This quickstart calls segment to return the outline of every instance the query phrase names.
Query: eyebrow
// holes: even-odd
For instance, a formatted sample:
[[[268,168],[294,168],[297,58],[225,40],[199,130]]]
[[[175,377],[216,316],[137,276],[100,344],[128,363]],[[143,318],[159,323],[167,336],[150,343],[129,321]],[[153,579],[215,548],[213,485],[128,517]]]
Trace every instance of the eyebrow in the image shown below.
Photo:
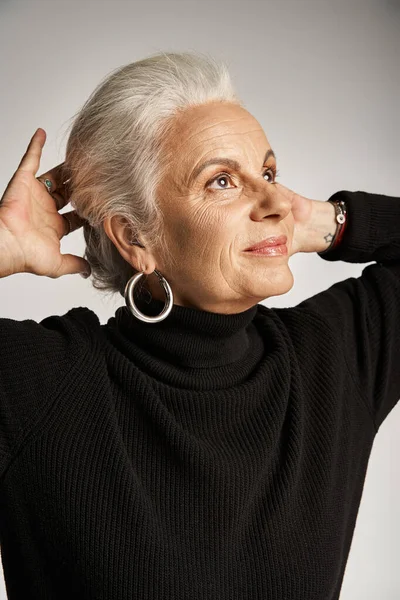
[[[239,162],[233,159],[226,158],[220,157],[222,158],[214,157],[216,158],[211,158],[204,162],[195,169],[192,173],[189,178],[188,184],[190,185],[199,175],[202,170],[207,167],[214,164],[223,164],[229,167],[234,170],[240,170],[240,166]],[[276,159],[276,155],[272,149],[268,149],[264,158],[263,165],[271,156]]]

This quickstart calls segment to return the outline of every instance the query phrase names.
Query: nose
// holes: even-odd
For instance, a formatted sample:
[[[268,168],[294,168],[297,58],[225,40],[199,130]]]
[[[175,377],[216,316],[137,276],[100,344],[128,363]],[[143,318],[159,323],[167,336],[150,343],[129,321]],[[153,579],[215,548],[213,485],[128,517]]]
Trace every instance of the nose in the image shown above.
[[[278,221],[279,221],[287,217],[291,210],[292,206],[292,198],[289,190],[277,183],[264,183],[258,189],[253,191],[254,203],[250,215],[252,219],[256,221],[268,218],[276,217]]]

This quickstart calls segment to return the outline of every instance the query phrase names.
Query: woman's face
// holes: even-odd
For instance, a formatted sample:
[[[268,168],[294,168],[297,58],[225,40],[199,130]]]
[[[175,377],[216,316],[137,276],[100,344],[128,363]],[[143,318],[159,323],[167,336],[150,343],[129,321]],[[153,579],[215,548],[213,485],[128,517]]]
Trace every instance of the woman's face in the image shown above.
[[[171,285],[175,304],[228,314],[243,311],[268,297],[286,293],[293,285],[293,276],[288,265],[293,234],[294,222],[291,210],[291,202],[273,182],[276,161],[266,136],[257,120],[244,108],[232,103],[213,102],[208,104],[189,108],[175,119],[173,128],[166,141],[166,154],[170,166],[158,190],[161,210],[164,216],[166,238],[176,263],[173,267],[155,247],[147,264],[159,270]],[[248,253],[245,249],[269,236],[287,235],[288,254],[277,256]],[[154,274],[146,279],[153,296],[161,300],[166,299],[163,291]],[[203,165],[211,159],[217,159],[214,164]]]

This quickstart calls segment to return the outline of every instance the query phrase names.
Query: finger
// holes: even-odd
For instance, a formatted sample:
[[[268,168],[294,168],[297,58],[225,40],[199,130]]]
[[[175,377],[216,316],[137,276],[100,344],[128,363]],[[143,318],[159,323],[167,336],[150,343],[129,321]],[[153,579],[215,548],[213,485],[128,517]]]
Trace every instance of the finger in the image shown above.
[[[68,212],[64,213],[60,216],[64,217],[64,222],[65,228],[63,233],[61,237],[69,234],[83,226],[86,220],[79,216],[75,210]]]
[[[282,193],[288,195],[291,193],[293,193],[292,190],[291,190],[281,183],[277,181],[276,186]]]
[[[58,278],[64,275],[71,274],[75,274],[86,273],[91,274],[91,269],[89,264],[86,260],[81,257],[70,254],[61,255],[62,261],[60,266],[55,274],[50,277],[54,278]]]
[[[41,184],[45,186],[46,191],[47,191],[52,195],[57,191],[58,195],[62,197],[63,201],[62,199],[63,205],[69,203],[64,201],[64,196],[61,189],[57,186],[57,182],[51,170],[47,172],[42,174],[35,178],[41,183]],[[45,180],[50,181],[50,191],[48,186],[45,182]]]
[[[68,202],[61,194],[57,193],[52,193],[50,194],[54,200],[56,207],[58,211],[62,208],[68,204]]]
[[[291,201],[293,202],[294,196],[295,196],[295,192],[287,187],[280,183],[277,183],[276,186],[278,190],[279,191],[287,198]]]
[[[42,128],[38,128],[32,137],[26,151],[21,160],[18,166],[18,169],[30,172],[34,175],[36,174],[39,168],[42,149],[46,140],[47,133]]]
[[[63,181],[65,174],[63,167],[64,163],[61,163],[47,172],[40,175],[37,178],[45,187],[48,192],[48,189],[43,180],[47,178],[51,183],[51,194],[56,201],[58,211],[59,210],[70,202],[71,191],[69,184],[69,180]]]
[[[51,190],[52,193],[56,191],[65,197],[65,182],[63,182],[64,173],[63,168],[64,163],[60,163],[60,164],[54,167],[48,171],[38,176],[38,178],[43,180],[47,178],[51,181],[52,185]]]
[[[54,200],[57,208],[57,210],[59,210],[64,207],[69,203],[69,198],[63,195],[60,191],[56,192],[53,191],[53,183],[51,179],[50,178],[51,184],[51,192],[49,192],[48,188],[44,181],[41,177],[45,177],[44,176],[40,176],[40,178],[37,178],[40,184],[43,185],[47,193],[51,193],[50,194]]]

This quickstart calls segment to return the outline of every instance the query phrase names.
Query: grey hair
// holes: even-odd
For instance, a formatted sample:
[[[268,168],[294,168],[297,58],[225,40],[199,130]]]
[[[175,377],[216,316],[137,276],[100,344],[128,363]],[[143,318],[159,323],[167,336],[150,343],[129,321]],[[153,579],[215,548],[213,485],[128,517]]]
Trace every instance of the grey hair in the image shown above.
[[[242,104],[235,92],[226,63],[217,60],[208,55],[196,52],[168,53],[160,52],[138,61],[124,65],[111,72],[95,89],[74,118],[67,142],[65,159],[63,167],[69,188],[71,205],[85,221],[83,227],[86,246],[84,257],[91,266],[93,288],[123,295],[127,280],[138,271],[123,258],[104,230],[103,223],[105,219],[113,217],[126,224],[135,240],[144,239],[150,248],[157,244],[173,265],[174,261],[169,251],[164,237],[162,213],[157,202],[157,189],[168,166],[164,156],[161,162],[162,143],[169,130],[172,119],[182,110],[188,107],[214,101],[230,102]]]

